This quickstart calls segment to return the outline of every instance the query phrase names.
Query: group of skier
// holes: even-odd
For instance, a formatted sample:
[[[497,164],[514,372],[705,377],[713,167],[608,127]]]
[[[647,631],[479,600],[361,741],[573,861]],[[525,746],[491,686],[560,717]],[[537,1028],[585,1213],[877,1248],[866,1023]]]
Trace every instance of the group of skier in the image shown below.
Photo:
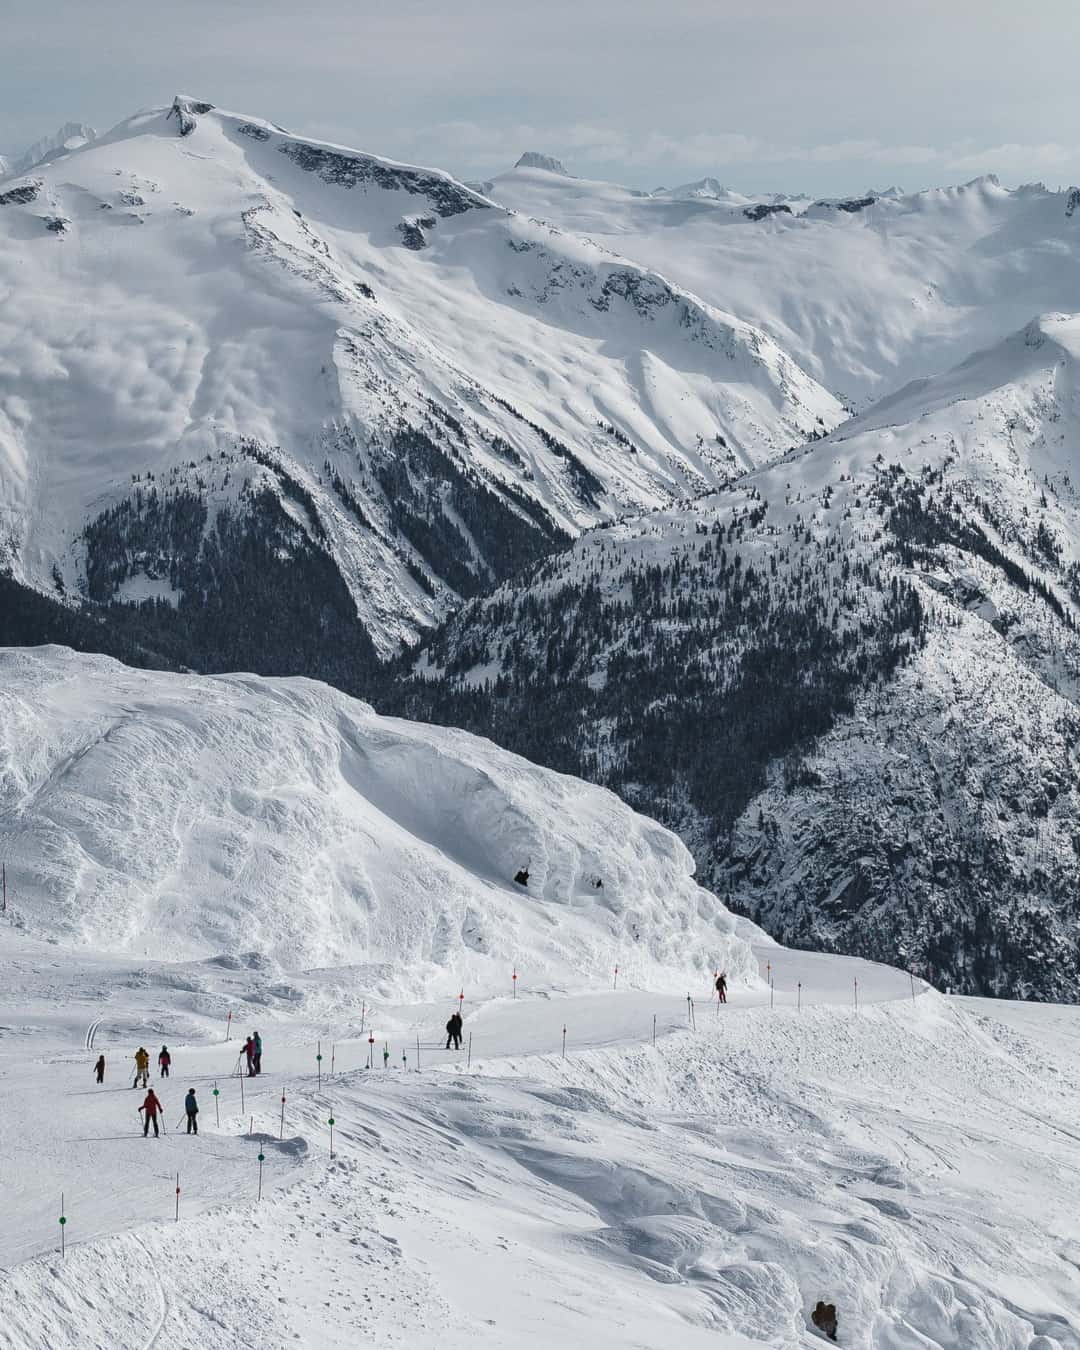
[[[160,1137],[159,1118],[164,1112],[163,1104],[149,1083],[149,1052],[141,1045],[134,1054],[135,1075],[131,1088],[144,1087],[148,1091],[143,1103],[136,1109],[143,1115],[143,1135],[147,1136],[152,1125],[155,1137]],[[256,1031],[245,1044],[243,1053],[247,1056],[249,1077],[261,1072],[262,1041]],[[184,1100],[184,1115],[186,1119],[186,1133],[197,1135],[199,1107],[195,1088],[190,1088]],[[162,1045],[157,1059],[160,1079],[169,1078],[172,1058],[167,1046]],[[93,1072],[97,1084],[104,1084],[106,1065],[105,1054],[100,1053],[94,1065]]]
[[[246,1057],[248,1077],[258,1076],[261,1072],[262,1040],[259,1032],[255,1031],[248,1038],[243,1047],[242,1054]]]
[[[149,1130],[152,1124],[155,1137],[159,1137],[159,1117],[164,1115],[164,1105],[151,1087],[138,1111],[144,1115],[143,1126],[144,1137],[148,1136]],[[195,1089],[190,1087],[184,1101],[184,1112],[187,1126],[186,1133],[198,1135],[198,1118],[199,1108]]]

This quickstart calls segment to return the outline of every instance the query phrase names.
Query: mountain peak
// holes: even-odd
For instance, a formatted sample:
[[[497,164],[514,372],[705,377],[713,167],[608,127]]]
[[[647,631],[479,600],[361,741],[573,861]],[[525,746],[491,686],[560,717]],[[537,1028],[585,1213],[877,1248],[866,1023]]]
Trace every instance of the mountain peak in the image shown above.
[[[572,177],[560,160],[552,156],[530,151],[522,154],[516,163],[514,167],[519,168],[539,169],[566,177]]]
[[[8,163],[0,158],[0,177],[5,174],[18,175],[25,173],[39,164],[63,154],[80,148],[97,140],[98,134],[92,126],[76,122],[68,122],[51,135],[42,138],[26,149],[23,154],[15,158]]]

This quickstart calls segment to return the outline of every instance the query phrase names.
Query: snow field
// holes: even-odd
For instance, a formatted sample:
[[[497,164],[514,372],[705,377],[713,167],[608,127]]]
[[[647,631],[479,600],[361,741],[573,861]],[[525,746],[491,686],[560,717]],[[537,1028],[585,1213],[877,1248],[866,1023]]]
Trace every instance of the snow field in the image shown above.
[[[547,991],[465,1007],[473,1063],[436,1047],[449,1005],[375,1007],[376,1064],[388,1039],[392,1068],[366,1070],[366,1037],[335,1042],[337,1073],[316,1088],[314,1042],[335,1029],[297,1016],[258,1023],[266,1044],[267,1075],[246,1084],[255,1137],[237,1111],[239,1082],[222,1076],[235,1061],[236,1041],[171,1046],[176,1075],[162,1093],[170,1112],[193,1083],[202,1097],[201,1137],[149,1140],[105,1121],[143,1096],[127,1087],[83,1097],[93,1054],[73,1051],[93,984],[65,952],[67,990],[33,1010],[40,1027],[0,1039],[6,1126],[36,1139],[35,1164],[18,1165],[17,1229],[44,1254],[28,1261],[10,1247],[4,1252],[2,1346],[142,1347],[161,1342],[214,1346],[480,1345],[811,1346],[807,1313],[819,1296],[838,1303],[842,1344],[867,1347],[1001,1347],[1046,1350],[1080,1345],[1075,1208],[1080,1181],[1079,1078],[1073,1009],[997,1004],[943,999],[887,969],[764,946],[756,954],[804,985],[802,1008],[736,990],[719,1016],[702,995],[695,1033],[686,1029],[685,996],[613,991],[577,997]],[[162,966],[126,997],[134,1025],[159,1023],[172,993]],[[68,1196],[68,1256],[59,1263],[55,1201],[75,1150],[95,1150]],[[5,961],[45,988],[33,943],[5,939]],[[115,1065],[126,1046],[105,1017],[95,1039]],[[206,1087],[216,1073],[228,1101],[218,1130]],[[256,1202],[258,1149],[267,1152],[265,1198]],[[172,1223],[173,1175],[181,1170],[181,1223]],[[287,1093],[285,1143],[277,1145],[280,1091]],[[422,1038],[422,1072],[412,1072],[414,1036]],[[562,1025],[572,1028],[565,1059],[558,1050]],[[131,1138],[81,1142],[108,1129]],[[329,1115],[335,1116],[335,1159],[329,1160]],[[862,1006],[848,1000],[857,969]],[[407,1046],[411,1071],[394,1067]]]

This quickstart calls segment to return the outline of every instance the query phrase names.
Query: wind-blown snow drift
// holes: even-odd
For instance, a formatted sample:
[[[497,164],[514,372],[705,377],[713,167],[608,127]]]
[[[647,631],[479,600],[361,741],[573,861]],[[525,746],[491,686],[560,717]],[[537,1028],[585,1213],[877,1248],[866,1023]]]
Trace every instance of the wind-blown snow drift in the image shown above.
[[[672,834],[628,809],[614,794],[538,767],[466,733],[378,717],[370,707],[314,682],[239,675],[213,678],[134,671],[110,660],[51,648],[0,651],[0,843],[20,915],[33,930],[62,939],[168,958],[256,950],[292,964],[394,966],[385,976],[404,989],[439,967],[504,987],[511,962],[554,981],[604,978],[618,962],[629,979],[647,983],[662,968],[701,971],[719,962],[736,978],[751,970],[750,954],[725,907],[693,882],[690,854]],[[523,865],[530,869],[527,889],[512,880]]]

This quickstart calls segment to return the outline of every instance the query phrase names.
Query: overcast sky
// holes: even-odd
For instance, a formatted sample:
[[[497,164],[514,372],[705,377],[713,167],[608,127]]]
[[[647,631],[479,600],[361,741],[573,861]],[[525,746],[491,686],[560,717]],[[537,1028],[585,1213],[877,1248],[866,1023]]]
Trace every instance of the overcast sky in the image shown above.
[[[312,0],[0,0],[0,150],[16,151],[70,119],[105,129],[140,108],[164,105],[178,91],[281,123],[291,130],[473,177],[499,172],[527,148],[556,155],[575,173],[654,188],[711,174],[740,189],[841,193],[897,183],[909,190],[995,171],[1007,182],[1080,183],[1080,80],[1077,76],[1080,5],[1070,0],[692,0]]]

